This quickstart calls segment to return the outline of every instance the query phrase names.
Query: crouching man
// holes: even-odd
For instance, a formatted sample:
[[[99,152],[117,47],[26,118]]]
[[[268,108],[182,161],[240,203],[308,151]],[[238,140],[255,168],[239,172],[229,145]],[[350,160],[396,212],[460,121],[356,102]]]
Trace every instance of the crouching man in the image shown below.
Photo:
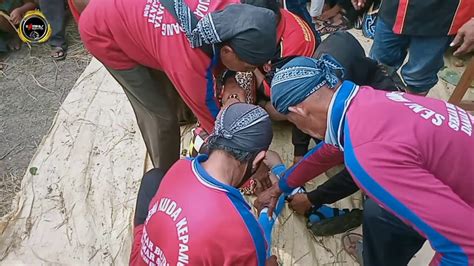
[[[277,72],[272,82],[272,103],[277,111],[283,114],[302,131],[314,137],[326,140],[319,148],[325,152],[309,154],[305,160],[311,160],[314,169],[324,170],[343,160],[355,182],[369,197],[364,206],[363,237],[363,265],[406,265],[427,239],[436,253],[431,265],[474,265],[474,236],[470,232],[474,232],[474,195],[472,191],[474,180],[474,154],[473,117],[461,108],[439,100],[421,97],[400,92],[385,92],[339,80],[335,73],[344,68],[331,56],[323,55],[320,60],[300,57],[292,60]],[[296,178],[291,173],[283,175],[278,184],[260,194],[256,206],[269,206],[269,214],[280,194],[302,185],[320,172]],[[293,171],[301,167],[299,163]]]
[[[130,261],[130,265],[277,265],[276,257],[266,258],[266,244],[262,230],[238,188],[244,184],[260,165],[271,142],[273,135],[269,116],[263,109],[257,106],[241,103],[234,103],[223,109],[216,120],[214,132],[209,138],[209,155],[200,155],[193,159],[182,159],[175,163],[165,176],[160,169],[153,169],[144,175],[138,195],[134,224],[134,241]]]

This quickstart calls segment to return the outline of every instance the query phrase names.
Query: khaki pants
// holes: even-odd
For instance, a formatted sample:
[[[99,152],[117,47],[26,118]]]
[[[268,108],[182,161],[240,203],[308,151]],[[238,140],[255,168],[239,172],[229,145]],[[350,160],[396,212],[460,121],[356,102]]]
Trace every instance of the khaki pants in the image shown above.
[[[166,171],[179,159],[180,145],[180,133],[178,123],[176,105],[172,103],[177,99],[172,99],[167,91],[174,89],[171,83],[167,77],[163,72],[152,70],[143,66],[138,66],[127,70],[115,70],[108,68],[107,69],[123,88],[133,108],[137,121],[148,151],[151,157],[154,167]]]

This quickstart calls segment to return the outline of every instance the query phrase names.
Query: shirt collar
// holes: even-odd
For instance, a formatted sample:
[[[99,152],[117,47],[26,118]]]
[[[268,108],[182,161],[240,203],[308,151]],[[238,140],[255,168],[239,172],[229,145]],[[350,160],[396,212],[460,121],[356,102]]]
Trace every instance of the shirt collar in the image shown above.
[[[250,210],[250,207],[238,189],[229,185],[223,183],[217,180],[207,173],[203,167],[201,163],[206,161],[208,159],[208,155],[202,154],[194,158],[192,162],[192,168],[195,175],[198,180],[206,187],[224,192],[231,196],[240,201]]]
[[[325,142],[335,146],[342,150],[343,150],[343,129],[345,117],[347,110],[352,100],[359,90],[359,86],[349,81],[344,81],[333,96],[329,107],[327,121],[327,128],[325,136]]]

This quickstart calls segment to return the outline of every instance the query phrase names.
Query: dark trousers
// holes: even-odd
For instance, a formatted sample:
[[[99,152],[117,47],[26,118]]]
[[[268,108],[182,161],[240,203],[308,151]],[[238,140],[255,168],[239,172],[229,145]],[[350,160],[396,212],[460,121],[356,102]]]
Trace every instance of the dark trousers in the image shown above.
[[[141,182],[137,197],[134,220],[134,227],[138,225],[144,224],[148,214],[149,209],[149,205],[158,190],[160,184],[164,176],[164,172],[161,169],[155,168],[145,173],[141,181]]]
[[[41,10],[46,17],[50,25],[52,30],[52,34],[50,39],[48,43],[52,46],[56,47],[60,47],[67,50],[67,44],[65,38],[65,25],[66,19],[65,0],[39,0],[39,5]]]
[[[175,107],[167,92],[173,86],[166,75],[162,72],[155,71],[143,66],[137,66],[128,70],[115,70],[108,68],[109,71],[122,87],[132,106],[141,132],[154,166],[161,169],[166,172],[179,158],[180,144],[180,134]]]
[[[426,240],[420,234],[392,214],[380,207],[377,203],[370,199],[367,199],[364,205],[363,236],[363,250],[364,266],[405,266],[420,249]]]

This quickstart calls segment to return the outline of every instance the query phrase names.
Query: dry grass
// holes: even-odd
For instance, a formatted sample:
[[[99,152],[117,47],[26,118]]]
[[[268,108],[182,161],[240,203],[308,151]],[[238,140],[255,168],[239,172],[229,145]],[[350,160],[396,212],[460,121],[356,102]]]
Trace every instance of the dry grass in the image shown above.
[[[14,175],[12,174],[3,174],[0,178],[0,214],[5,214],[9,212],[11,207],[12,200],[15,196],[20,190],[21,180],[22,178]]]

